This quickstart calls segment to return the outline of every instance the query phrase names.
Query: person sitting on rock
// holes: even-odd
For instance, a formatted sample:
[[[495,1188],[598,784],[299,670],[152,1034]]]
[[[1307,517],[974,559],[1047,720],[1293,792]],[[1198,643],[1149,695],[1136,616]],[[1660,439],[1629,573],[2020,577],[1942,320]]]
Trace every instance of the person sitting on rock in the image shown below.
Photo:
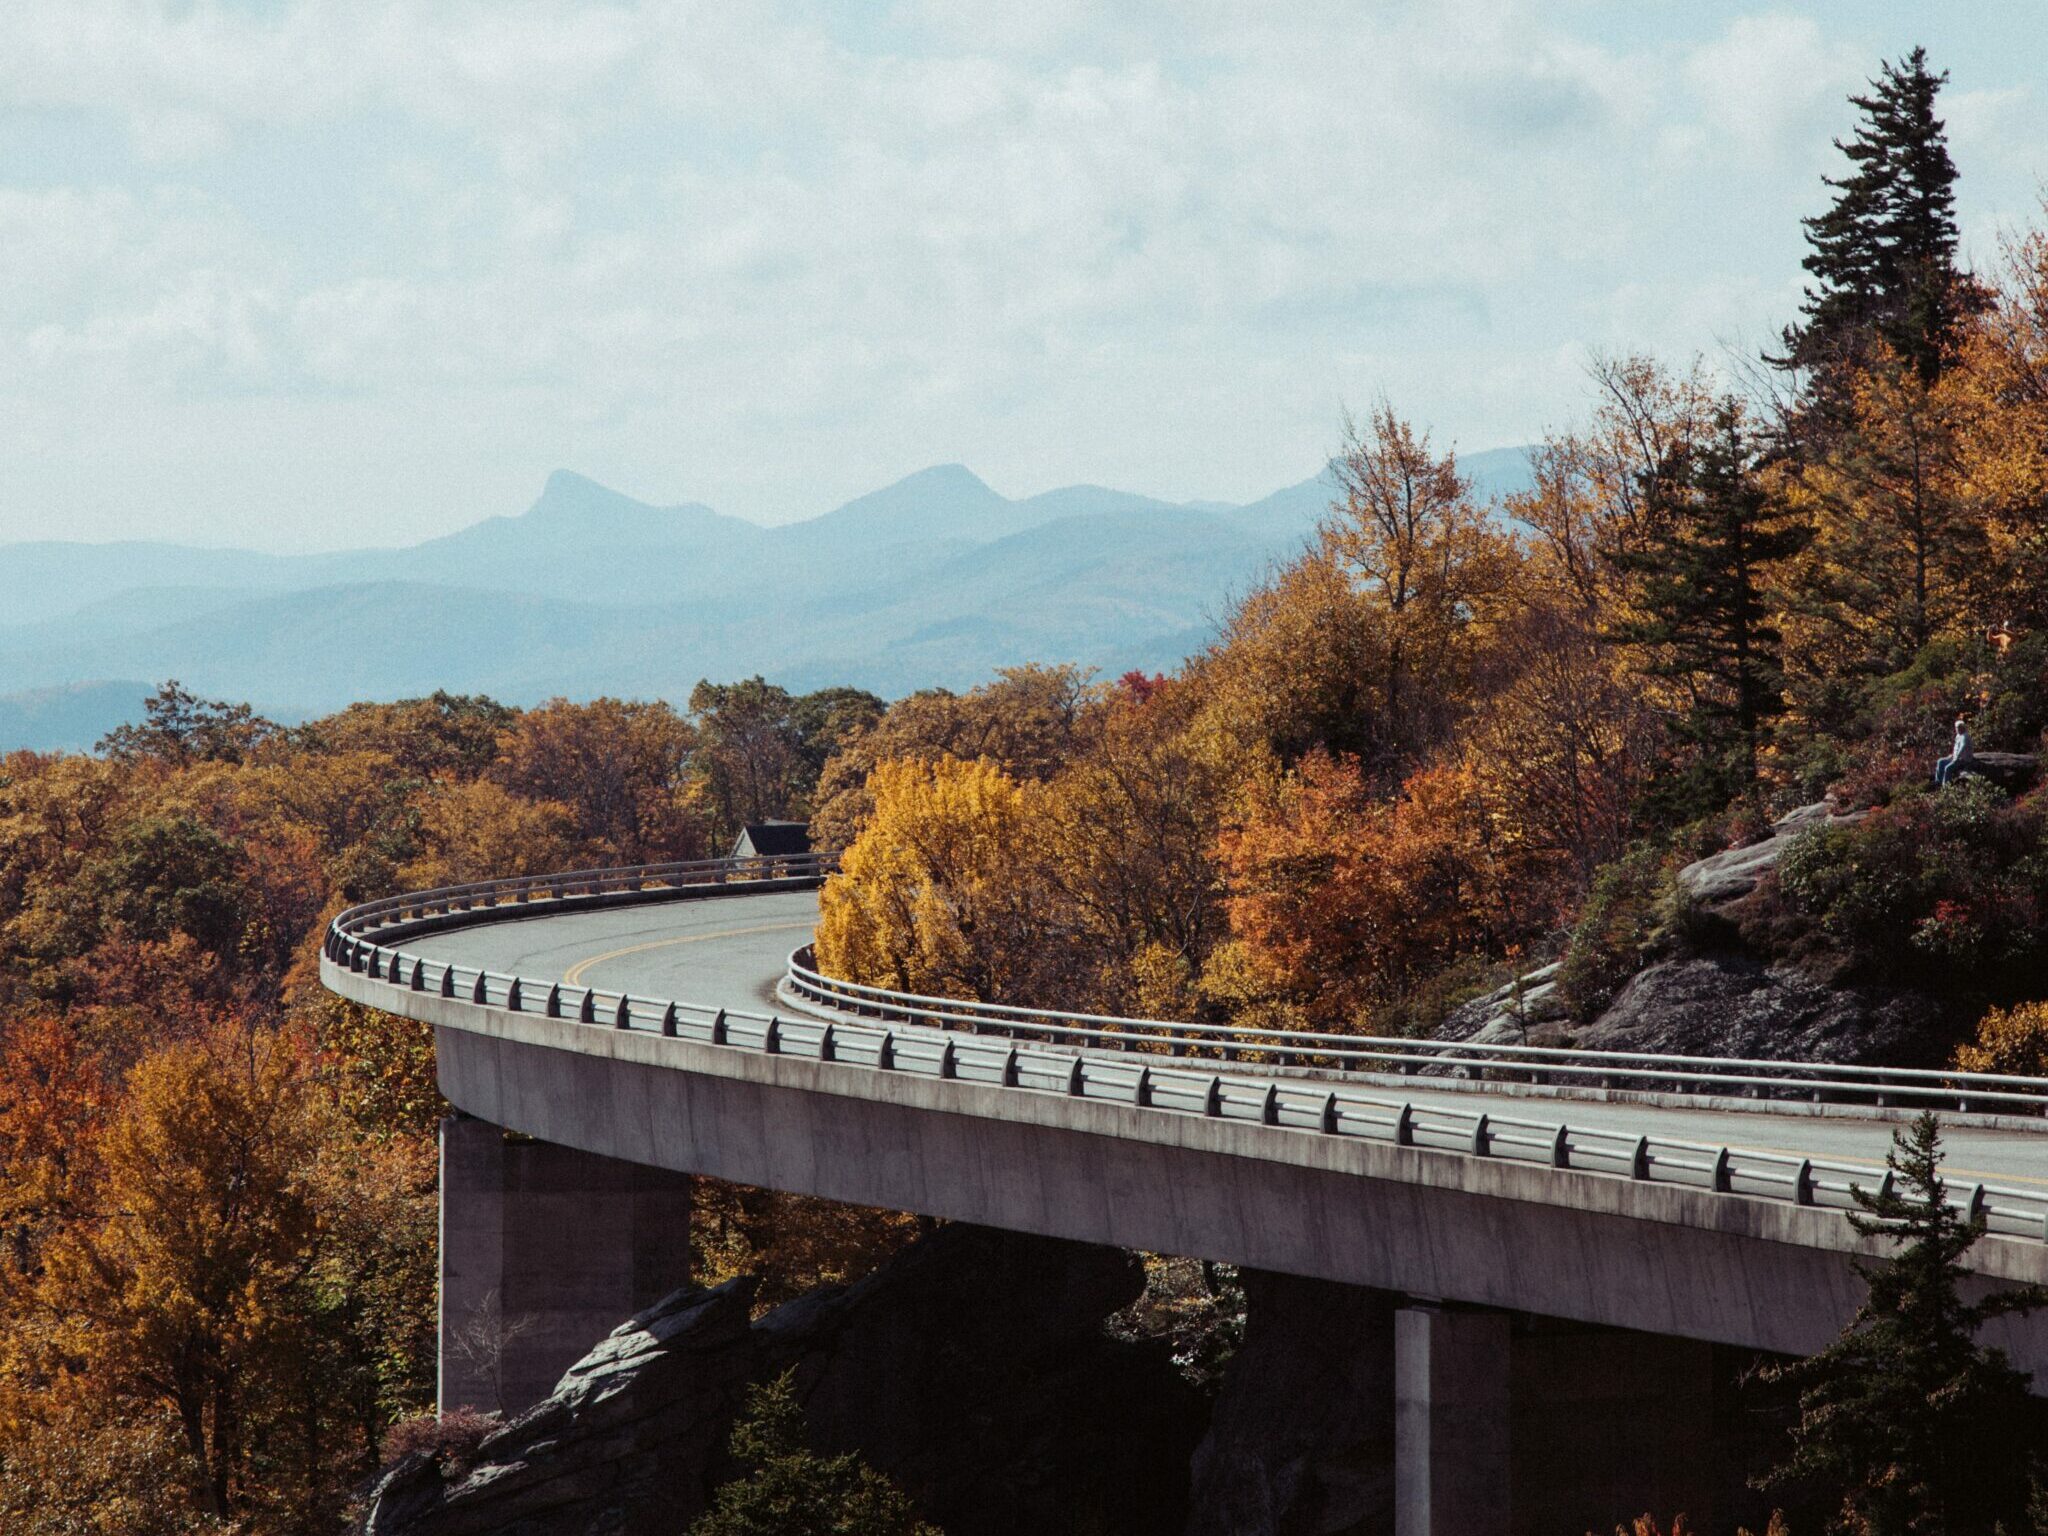
[[[1944,787],[1955,779],[1971,763],[1973,755],[1971,738],[1968,732],[1966,718],[1959,715],[1955,722],[1955,733],[1952,753],[1938,761],[1935,770],[1935,780],[1937,788]]]

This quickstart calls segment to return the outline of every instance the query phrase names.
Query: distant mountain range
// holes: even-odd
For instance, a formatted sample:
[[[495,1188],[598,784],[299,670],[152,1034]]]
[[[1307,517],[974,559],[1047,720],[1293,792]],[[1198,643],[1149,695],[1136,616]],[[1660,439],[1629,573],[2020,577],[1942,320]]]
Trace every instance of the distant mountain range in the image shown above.
[[[1072,661],[1107,671],[1168,669],[1205,643],[1238,594],[1301,547],[1331,498],[1327,473],[1243,506],[1169,502],[1085,485],[1011,501],[958,464],[931,468],[811,520],[767,528],[695,504],[651,507],[567,471],[555,472],[532,508],[410,547],[295,557],[154,543],[0,545],[0,747],[82,748],[140,712],[141,699],[163,678],[292,721],[368,698],[479,690],[513,703],[604,694],[681,699],[696,681],[763,674],[796,690],[847,682],[891,696],[928,686],[968,687],[1011,663]],[[1461,459],[1482,495],[1499,496],[1528,483],[1527,450],[1511,447]]]

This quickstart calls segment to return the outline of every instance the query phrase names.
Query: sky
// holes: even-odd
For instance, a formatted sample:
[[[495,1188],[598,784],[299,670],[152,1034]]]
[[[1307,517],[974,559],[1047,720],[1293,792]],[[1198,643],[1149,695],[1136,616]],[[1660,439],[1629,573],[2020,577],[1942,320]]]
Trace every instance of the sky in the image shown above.
[[[549,3],[545,0],[68,0],[0,5],[0,540],[152,538],[286,550],[403,544],[527,506],[556,466],[660,504],[697,500],[765,523],[812,515],[932,463],[963,461],[1009,496],[1085,481],[1176,499],[1247,501],[1309,475],[1339,443],[1344,412],[1381,398],[1465,451],[1531,441],[1583,412],[1587,358],[1606,350],[1714,360],[1756,353],[1798,306],[1802,215],[1819,211],[1861,81],[1918,42],[1952,78],[1944,95],[1968,257],[1991,266],[2003,234],[2038,220],[2048,165],[2048,12],[2032,0],[1782,5],[1516,0],[1158,0]]]

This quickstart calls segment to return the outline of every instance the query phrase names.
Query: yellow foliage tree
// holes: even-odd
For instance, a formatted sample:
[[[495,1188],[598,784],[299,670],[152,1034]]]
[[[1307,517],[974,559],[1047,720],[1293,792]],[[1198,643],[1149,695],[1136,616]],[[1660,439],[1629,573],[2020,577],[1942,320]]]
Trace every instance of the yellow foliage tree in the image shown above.
[[[816,954],[825,970],[850,980],[935,995],[1011,999],[1024,990],[1042,947],[1034,940],[1044,926],[1028,880],[1031,827],[1030,793],[992,763],[947,757],[935,763],[892,761],[878,764],[867,783],[874,810],[821,895]]]
[[[201,1043],[169,1047],[141,1061],[131,1076],[126,1103],[99,1143],[104,1175],[94,1216],[71,1225],[48,1242],[34,1296],[58,1352],[113,1397],[159,1403],[172,1413],[194,1472],[198,1505],[216,1518],[235,1515],[251,1493],[249,1420],[255,1396],[274,1385],[282,1361],[303,1345],[298,1289],[313,1262],[317,1221],[312,1175],[318,1136],[306,1079],[296,1056],[274,1036],[233,1031]]]
[[[1979,1022],[1974,1043],[1959,1044],[1954,1053],[1954,1063],[1958,1070],[2048,1078],[2048,1002],[2036,1001],[2017,1005],[2010,1009],[1990,1009]]]

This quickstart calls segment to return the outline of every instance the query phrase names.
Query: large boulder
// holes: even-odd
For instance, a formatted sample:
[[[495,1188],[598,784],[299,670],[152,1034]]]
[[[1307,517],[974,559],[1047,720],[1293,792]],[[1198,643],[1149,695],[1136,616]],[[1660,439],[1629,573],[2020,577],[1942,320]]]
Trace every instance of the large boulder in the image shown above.
[[[1168,1535],[1184,1520],[1187,1462],[1202,1428],[1203,1406],[1172,1363],[1168,1345],[1116,1341],[1103,1334],[1104,1318],[1135,1300],[1143,1285],[1142,1265],[1123,1251],[956,1224],[928,1233],[856,1285],[814,1291],[750,1324],[751,1281],[678,1292],[617,1330],[568,1371],[551,1396],[486,1437],[470,1459],[415,1455],[388,1472],[376,1493],[365,1536],[675,1536],[703,1509],[728,1466],[725,1447],[746,1387],[792,1368],[814,1446],[825,1454],[852,1450],[903,1485],[949,1536],[1010,1536],[1073,1528]]]
[[[2010,794],[2017,795],[2032,787],[2038,777],[2039,767],[2038,758],[2032,754],[2005,752],[1976,752],[1960,771],[1964,775],[1974,775],[1991,781]]]
[[[1720,907],[1749,895],[1776,864],[1797,836],[1818,826],[1855,824],[1869,814],[1865,810],[1836,815],[1826,801],[1797,808],[1774,823],[1768,836],[1756,842],[1717,853],[1683,867],[1676,878],[1681,889],[1692,900],[1706,907]]]
[[[1791,967],[1771,967],[1743,956],[1717,955],[1656,963],[1633,977],[1598,1020],[1577,1035],[1574,1044],[1588,1049],[1726,1057],[1772,1058],[1821,1063],[1916,1064],[1929,1039],[1940,1038],[1938,1005],[1924,995],[1887,988],[1829,986]]]
[[[1168,1343],[1120,1341],[1105,1334],[1103,1320],[1139,1298],[1145,1283],[1142,1262],[1123,1251],[954,1223],[937,1231],[852,1288],[799,1297],[759,1325],[768,1371],[792,1367],[813,1440],[823,1451],[856,1451],[910,1491],[924,1513],[952,1536],[1032,1536],[1049,1530],[1098,1529],[1136,1535],[1178,1532],[1185,1509],[1187,1463],[1207,1416],[1198,1396],[1173,1365]]]
[[[1186,1536],[1364,1536],[1393,1528],[1394,1296],[1362,1288],[1247,1269],[1240,1276],[1246,1299],[1245,1339],[1227,1369],[1208,1433],[1194,1455]]]
[[[711,1290],[680,1290],[617,1329],[567,1372],[551,1396],[484,1438],[467,1467],[430,1456],[411,1457],[387,1475],[377,1493],[364,1531],[371,1536],[671,1536],[686,1517],[704,1508],[744,1386],[759,1373],[759,1348],[748,1322],[753,1282],[742,1278]]]

